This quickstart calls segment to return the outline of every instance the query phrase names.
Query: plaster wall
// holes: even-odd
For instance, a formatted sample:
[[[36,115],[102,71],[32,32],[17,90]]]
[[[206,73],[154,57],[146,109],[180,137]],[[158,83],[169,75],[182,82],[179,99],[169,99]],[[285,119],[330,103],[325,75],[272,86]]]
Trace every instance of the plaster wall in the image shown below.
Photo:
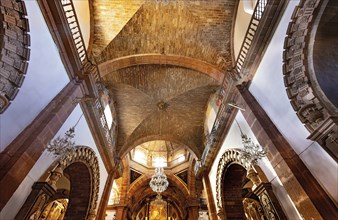
[[[295,207],[295,206],[285,190],[282,184],[269,161],[265,158],[258,163],[261,168],[266,176],[267,176],[268,180],[272,184],[273,190],[283,209],[285,214],[287,215],[288,219],[300,219],[300,215]],[[211,169],[209,173],[209,179],[211,183],[216,183],[216,177],[218,164],[223,153],[227,150],[233,148],[243,148],[241,141],[241,134],[239,128],[235,121],[231,126],[229,132],[222,145],[212,165]],[[243,116],[241,112],[237,112],[236,118],[244,134],[251,138],[254,143],[259,143],[250,128]],[[217,206],[216,193],[216,184],[211,184],[213,188],[212,187],[212,192],[216,207]]]
[[[338,190],[337,186],[338,178],[338,165],[326,152],[322,147],[315,142],[307,139],[309,133],[300,121],[293,110],[286,93],[283,78],[282,68],[283,64],[283,46],[287,28],[291,18],[292,12],[299,2],[298,0],[289,1],[288,6],[264,55],[249,89],[277,127],[303,161],[313,175],[333,199],[338,202]]]
[[[28,174],[22,182],[11,198],[3,209],[0,214],[0,219],[5,220],[13,219],[20,209],[31,192],[31,188],[34,182],[38,181],[43,174],[48,171],[51,164],[56,160],[51,153],[45,151],[40,157]],[[100,181],[99,194],[98,201],[100,201],[108,174],[105,168],[102,160],[99,154],[98,150],[88,126],[88,125],[83,115],[75,129],[75,138],[73,139],[76,145],[82,145],[90,147],[94,150],[98,158],[100,174]],[[71,127],[75,125],[78,120],[83,113],[79,105],[74,109],[74,110],[60,129],[54,138],[59,136],[63,136],[66,131]]]
[[[40,112],[62,89],[69,81],[69,80],[54,42],[50,34],[39,7],[37,1],[25,1],[29,21],[31,42],[30,51],[30,59],[26,76],[22,86],[17,96],[8,108],[0,117],[0,152],[2,152],[26,126],[30,124],[33,120]]]

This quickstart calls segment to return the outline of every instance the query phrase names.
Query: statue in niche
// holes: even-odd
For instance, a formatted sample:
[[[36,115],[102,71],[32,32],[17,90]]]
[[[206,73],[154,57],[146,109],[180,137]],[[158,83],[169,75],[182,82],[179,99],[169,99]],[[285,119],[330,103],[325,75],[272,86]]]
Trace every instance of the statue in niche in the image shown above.
[[[264,220],[264,214],[261,206],[259,202],[253,199],[249,198],[244,198],[243,200],[243,204],[244,210],[247,220]]]

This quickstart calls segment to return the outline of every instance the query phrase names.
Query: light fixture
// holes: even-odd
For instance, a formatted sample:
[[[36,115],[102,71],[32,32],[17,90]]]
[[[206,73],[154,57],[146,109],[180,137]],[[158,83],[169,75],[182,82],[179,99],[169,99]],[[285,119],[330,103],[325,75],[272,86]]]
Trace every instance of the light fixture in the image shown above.
[[[251,163],[251,165],[254,165],[258,163],[258,159],[259,160],[266,156],[266,152],[265,151],[260,145],[253,143],[253,142],[247,135],[243,133],[241,128],[237,120],[235,118],[235,121],[237,124],[241,133],[242,143],[244,148],[239,150],[241,152],[243,158]]]
[[[159,205],[164,203],[164,202],[161,197],[161,193],[165,191],[168,188],[169,184],[168,179],[167,181],[167,176],[165,175],[163,167],[156,167],[155,169],[155,173],[152,177],[149,183],[150,186],[153,191],[157,193],[157,197],[156,198],[155,203]]]
[[[57,138],[50,141],[46,147],[47,151],[51,153],[56,157],[59,157],[65,155],[74,151],[75,147],[75,142],[73,142],[73,139],[75,135],[75,128],[79,122],[83,115],[82,113],[75,125],[65,132],[64,136],[62,137],[58,136]]]

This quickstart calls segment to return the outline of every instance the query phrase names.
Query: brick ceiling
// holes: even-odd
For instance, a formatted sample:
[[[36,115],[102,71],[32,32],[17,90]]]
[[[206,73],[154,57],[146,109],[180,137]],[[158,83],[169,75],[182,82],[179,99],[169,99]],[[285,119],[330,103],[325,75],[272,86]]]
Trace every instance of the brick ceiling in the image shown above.
[[[141,65],[122,69],[106,75],[104,79],[106,85],[116,102],[116,106],[118,121],[118,127],[117,150],[119,153],[121,149],[129,149],[148,140],[165,139],[171,141],[176,141],[190,147],[199,156],[203,150],[204,117],[209,96],[217,90],[218,86],[218,82],[204,74],[191,70],[178,67],[161,65]],[[142,139],[141,143],[137,141]]]
[[[93,0],[93,16],[94,26],[91,51],[92,55],[99,66],[110,61],[129,56],[154,54],[193,58],[193,59],[214,67],[224,72],[232,67],[230,43],[232,24],[236,4],[236,0],[184,1],[171,1],[167,4],[163,4],[133,0],[117,0],[111,1]],[[184,144],[190,148],[197,156],[201,156],[204,148],[203,140],[205,113],[209,97],[219,89],[220,82],[209,75],[181,66],[165,65],[154,62],[154,64],[125,66],[121,69],[111,66],[111,72],[108,64],[106,72],[103,77],[104,83],[110,91],[115,103],[118,118],[117,122],[118,126],[117,152],[120,156],[124,155],[133,147],[144,142],[152,140],[166,140]],[[195,64],[190,62],[190,66]]]

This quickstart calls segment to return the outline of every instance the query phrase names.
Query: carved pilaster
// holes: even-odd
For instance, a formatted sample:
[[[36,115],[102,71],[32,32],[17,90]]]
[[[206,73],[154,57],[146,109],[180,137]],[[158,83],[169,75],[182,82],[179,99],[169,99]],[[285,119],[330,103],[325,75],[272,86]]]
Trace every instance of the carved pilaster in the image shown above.
[[[278,219],[282,220],[283,219],[287,219],[274,194],[272,190],[271,183],[261,183],[261,184],[257,186],[254,190],[254,192],[259,198],[261,204],[263,208],[265,215],[268,219]]]
[[[254,169],[252,167],[249,171],[248,169],[247,175],[247,179],[248,177],[253,183],[254,184],[253,189],[255,189],[261,182],[261,181],[258,175]]]
[[[225,218],[224,219],[224,214],[221,208],[219,207],[217,214],[218,218],[218,220],[224,220]]]
[[[87,218],[87,220],[95,220],[96,218],[96,211],[95,210],[91,210]]]
[[[50,172],[50,176],[48,182],[49,183],[51,187],[53,187],[54,190],[57,190],[56,183],[63,175],[63,168],[59,165],[57,168]]]
[[[49,200],[56,192],[56,190],[46,182],[37,182],[32,186],[32,191],[28,197],[24,204],[18,213],[15,219],[20,219],[24,220],[29,219],[38,219],[45,206]]]

